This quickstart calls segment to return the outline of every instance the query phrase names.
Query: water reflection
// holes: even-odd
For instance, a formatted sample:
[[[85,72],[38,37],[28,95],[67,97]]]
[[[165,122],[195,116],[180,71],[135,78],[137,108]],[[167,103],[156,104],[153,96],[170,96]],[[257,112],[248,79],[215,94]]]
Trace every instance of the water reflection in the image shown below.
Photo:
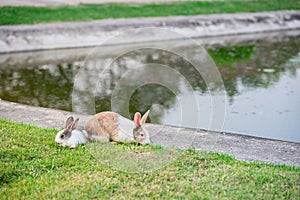
[[[210,93],[218,90],[218,85],[210,87],[191,64],[180,56],[167,51],[157,49],[147,48],[129,52],[116,59],[117,46],[110,50],[106,49],[84,61],[89,50],[81,50],[77,56],[72,52],[61,55],[57,51],[47,52],[37,52],[37,55],[24,57],[18,55],[9,59],[2,55],[0,57],[0,99],[37,106],[66,110],[72,110],[72,100],[76,102],[76,98],[72,98],[73,86],[77,84],[76,88],[81,95],[79,101],[84,103],[75,106],[77,112],[90,113],[89,103],[93,97],[96,112],[112,109],[112,96],[115,88],[124,74],[136,69],[146,63],[150,63],[161,66],[167,66],[180,74],[180,76],[170,76],[164,73],[156,73],[147,68],[149,76],[143,76],[139,78],[149,80],[158,79],[167,81],[170,87],[158,84],[154,82],[135,88],[133,92],[122,91],[123,94],[130,93],[129,102],[129,109],[131,116],[137,110],[144,112],[149,108],[153,110],[150,121],[154,123],[164,123],[172,125],[178,125],[182,116],[178,114],[183,107],[190,113],[195,112],[195,106],[199,108],[196,112],[200,112],[200,119],[193,121],[193,115],[182,117],[187,120],[184,125],[193,128],[200,124],[200,128],[209,128],[212,107]],[[299,72],[300,60],[300,32],[290,36],[278,37],[270,41],[259,38],[238,43],[222,45],[213,43],[204,44],[208,52],[216,63],[222,75],[229,103],[225,120],[224,131],[243,133],[252,135],[300,142],[300,127],[297,122],[300,116],[300,106],[297,101],[300,96],[299,86],[300,82]],[[202,55],[201,49],[183,45],[179,46],[188,54],[195,57]],[[122,89],[131,90],[133,86],[128,81],[124,81]],[[98,85],[96,90],[91,92],[88,88],[97,81]],[[41,59],[52,54],[52,59]],[[125,113],[120,105],[119,112]],[[79,72],[86,75],[77,77]],[[87,68],[82,68],[83,64]],[[194,97],[196,101],[191,101]],[[174,89],[170,90],[171,85]],[[185,102],[183,106],[181,102]]]
[[[73,83],[73,77],[76,72],[73,65],[65,63],[60,65],[50,65],[52,64],[38,66],[26,67],[8,67],[2,66],[0,73],[1,78],[0,85],[0,95],[1,99],[14,102],[18,102],[23,104],[67,110],[73,109],[70,103],[71,100],[70,95],[72,91]]]
[[[114,59],[110,58],[99,60],[88,59],[82,63],[82,67],[76,77],[73,93],[73,107],[75,111],[92,114],[104,110],[112,110],[122,114],[123,116],[132,117],[133,113],[137,110],[144,112],[151,108],[152,110],[150,116],[152,123],[162,123],[166,120],[163,116],[176,107],[180,106],[180,112],[176,114],[178,123],[177,125],[198,127],[199,116],[197,99],[195,98],[194,91],[205,93],[208,87],[195,67],[182,57],[175,53],[164,50],[152,48],[140,48],[136,50],[129,51]],[[191,49],[200,60],[206,60],[208,56],[202,48]],[[210,118],[211,113],[207,113],[206,117]],[[188,104],[181,102],[189,101]]]

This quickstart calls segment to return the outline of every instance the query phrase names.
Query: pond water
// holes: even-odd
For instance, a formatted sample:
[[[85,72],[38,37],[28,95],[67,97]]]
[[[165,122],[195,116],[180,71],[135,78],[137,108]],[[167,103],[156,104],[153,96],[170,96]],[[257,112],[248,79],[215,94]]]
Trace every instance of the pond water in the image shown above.
[[[135,111],[144,112],[151,109],[149,122],[154,123],[201,129],[210,129],[214,130],[296,142],[300,142],[300,31],[253,35],[249,35],[195,40],[196,46],[184,41],[169,41],[164,43],[160,42],[160,46],[166,46],[166,49],[144,44],[140,44],[117,46],[106,46],[96,49],[76,49],[51,51],[33,52],[18,54],[0,54],[0,99],[25,104],[91,114],[102,111],[113,110],[131,118]]]

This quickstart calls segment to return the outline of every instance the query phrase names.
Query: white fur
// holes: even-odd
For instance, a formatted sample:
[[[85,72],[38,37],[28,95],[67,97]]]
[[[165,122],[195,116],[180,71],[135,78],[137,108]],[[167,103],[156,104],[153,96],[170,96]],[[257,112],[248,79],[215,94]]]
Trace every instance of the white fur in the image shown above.
[[[120,116],[118,116],[117,121],[117,125],[119,128],[118,136],[118,140],[122,142],[135,142],[134,138],[133,137],[133,130],[135,127],[135,126],[134,122],[124,117]]]
[[[147,130],[145,128],[144,131],[145,132],[147,136],[146,137],[145,144],[151,144],[151,142],[149,134]]]
[[[60,130],[56,136],[55,141],[63,146],[71,146],[69,147],[74,148],[80,144],[86,144],[88,140],[87,139],[86,135],[87,135],[85,131],[73,130],[71,136],[71,137],[66,140],[62,140],[60,137],[60,136],[64,131],[65,130]]]

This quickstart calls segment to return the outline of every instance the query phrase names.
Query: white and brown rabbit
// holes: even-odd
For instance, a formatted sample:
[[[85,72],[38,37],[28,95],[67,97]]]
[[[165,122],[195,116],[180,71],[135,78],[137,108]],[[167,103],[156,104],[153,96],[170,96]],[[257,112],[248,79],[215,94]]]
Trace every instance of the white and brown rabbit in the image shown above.
[[[55,142],[63,146],[70,146],[70,148],[74,148],[79,144],[83,144],[87,143],[88,139],[87,140],[87,135],[86,131],[76,129],[79,118],[77,118],[74,122],[74,118],[73,117],[69,117],[66,121],[65,127],[63,130],[59,131],[55,138]]]
[[[151,143],[149,135],[147,131],[144,127],[147,118],[149,113],[149,109],[141,118],[141,113],[136,112],[134,116],[134,122],[128,119],[115,112],[102,112],[95,115],[87,121],[84,127],[84,130],[76,130],[76,121],[70,125],[69,118],[67,120],[65,129],[59,132],[56,137],[55,141],[60,144],[64,146],[69,146],[74,149],[78,144],[84,144],[89,141],[93,141],[108,142],[110,141],[127,143],[136,142],[143,145]],[[76,137],[71,138],[74,131]],[[85,140],[80,139],[84,136]],[[69,134],[66,138],[66,133]],[[75,138],[78,138],[77,142]],[[70,141],[68,140],[73,139]]]

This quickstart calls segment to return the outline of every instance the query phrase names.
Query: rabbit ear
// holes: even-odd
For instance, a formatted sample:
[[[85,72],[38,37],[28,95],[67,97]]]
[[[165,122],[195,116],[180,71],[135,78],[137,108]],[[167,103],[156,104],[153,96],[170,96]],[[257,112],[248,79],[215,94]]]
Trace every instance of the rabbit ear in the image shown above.
[[[149,109],[143,116],[140,121],[140,123],[141,125],[145,123],[150,111]]]
[[[71,116],[69,117],[68,117],[66,121],[65,128],[67,129],[73,124],[74,120],[75,119]]]
[[[69,129],[70,130],[75,130],[77,125],[77,123],[79,120],[79,118],[77,118],[71,125]]]
[[[134,116],[134,122],[136,127],[138,127],[140,124],[141,114],[138,112],[136,112]]]

